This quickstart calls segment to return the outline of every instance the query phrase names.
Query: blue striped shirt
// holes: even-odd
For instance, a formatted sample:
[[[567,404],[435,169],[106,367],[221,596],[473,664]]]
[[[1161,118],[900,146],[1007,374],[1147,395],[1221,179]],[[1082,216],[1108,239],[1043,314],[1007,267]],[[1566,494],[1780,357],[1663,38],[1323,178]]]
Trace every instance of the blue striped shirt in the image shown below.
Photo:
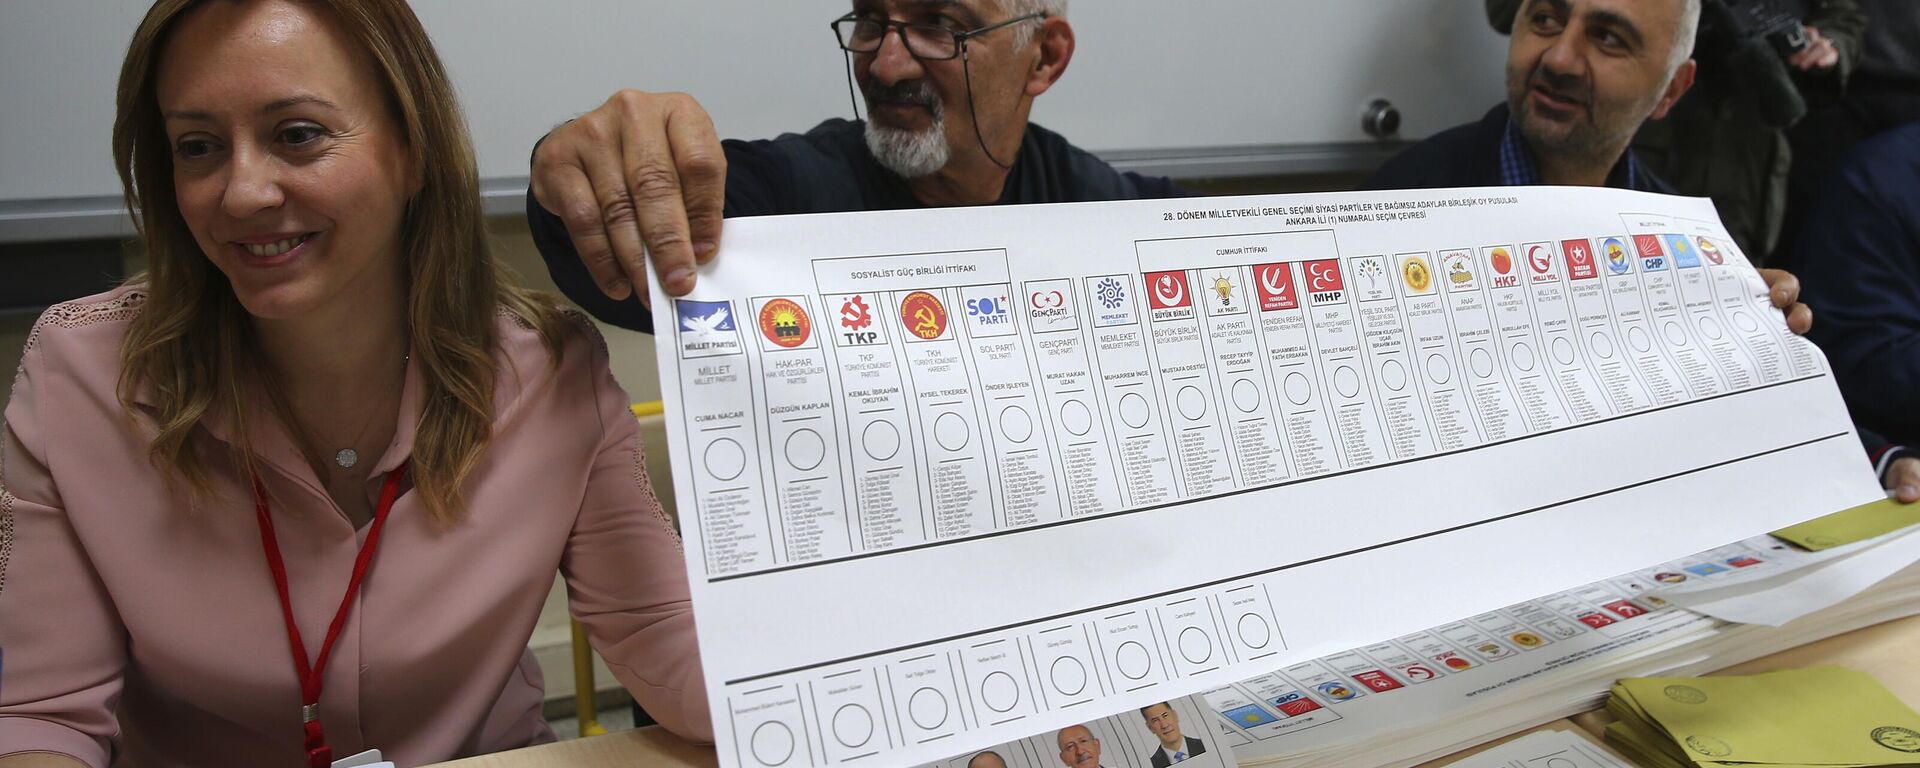
[[[1516,122],[1509,118],[1500,145],[1500,176],[1504,186],[1535,186],[1544,184],[1542,177]],[[1617,165],[1608,178],[1609,185],[1627,189],[1638,189],[1638,172],[1636,157],[1629,151],[1623,152],[1621,165]],[[1616,184],[1616,177],[1622,182]]]

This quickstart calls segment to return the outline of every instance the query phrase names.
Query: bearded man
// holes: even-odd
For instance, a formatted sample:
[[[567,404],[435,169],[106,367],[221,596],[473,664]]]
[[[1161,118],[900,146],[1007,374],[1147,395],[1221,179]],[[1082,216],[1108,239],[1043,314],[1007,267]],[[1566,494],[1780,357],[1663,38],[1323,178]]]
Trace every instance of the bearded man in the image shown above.
[[[1167,179],[1122,172],[1028,120],[1033,105],[1065,73],[1076,45],[1063,0],[861,0],[832,24],[865,104],[868,120],[828,120],[806,132],[757,141],[719,140],[705,110],[689,95],[621,91],[595,110],[552,131],[534,152],[527,211],[532,233],[556,284],[574,301],[605,322],[651,333],[651,315],[644,304],[646,255],[668,293],[682,296],[693,287],[695,267],[718,254],[722,218],[760,215],[880,210],[943,206],[1090,201],[1182,196],[1184,192]]]

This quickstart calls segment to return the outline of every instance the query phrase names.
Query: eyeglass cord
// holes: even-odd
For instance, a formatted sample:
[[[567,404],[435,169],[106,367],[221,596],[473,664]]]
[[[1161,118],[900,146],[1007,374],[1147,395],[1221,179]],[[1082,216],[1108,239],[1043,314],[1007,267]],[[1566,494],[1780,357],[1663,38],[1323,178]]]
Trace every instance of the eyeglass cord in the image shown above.
[[[961,58],[970,120],[978,143],[984,154],[996,165],[1004,170],[1011,170],[1011,164],[1000,162],[987,145],[981,132],[973,97],[970,74],[970,69],[963,42],[960,58]],[[843,49],[843,58],[846,65],[850,102],[856,119],[860,119],[859,101],[856,87],[851,54]]]

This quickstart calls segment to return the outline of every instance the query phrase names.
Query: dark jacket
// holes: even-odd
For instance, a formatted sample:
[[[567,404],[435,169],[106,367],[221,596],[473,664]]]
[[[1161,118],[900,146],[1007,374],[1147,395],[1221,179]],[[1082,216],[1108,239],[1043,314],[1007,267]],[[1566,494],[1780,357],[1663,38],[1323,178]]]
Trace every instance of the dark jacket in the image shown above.
[[[1802,300],[1812,307],[1818,319],[1808,336],[1823,348],[1852,413],[1860,424],[1898,443],[1913,445],[1920,437],[1920,122],[1890,132],[1857,147],[1826,187],[1798,243],[1792,266],[1803,284]]]
[[[1788,179],[1792,156],[1781,126],[1768,123],[1786,118],[1780,97],[1764,95],[1785,88],[1815,106],[1835,101],[1861,57],[1863,32],[1869,24],[1858,0],[1773,0],[1775,7],[1816,28],[1834,43],[1840,59],[1833,71],[1800,74],[1782,61],[1754,61],[1734,55],[1745,41],[1733,38],[1731,15],[1724,4],[1708,0],[1693,56],[1699,65],[1695,85],[1663,119],[1646,121],[1632,142],[1645,169],[1653,170],[1683,194],[1712,197],[1726,227],[1744,252],[1762,261],[1775,251],[1788,210]],[[1509,33],[1522,0],[1485,0],[1490,24],[1500,33]]]
[[[1837,102],[1861,54],[1861,36],[1867,21],[1856,0],[1781,0],[1782,6],[1831,39],[1840,55],[1835,69],[1804,74],[1779,61],[1753,60],[1722,52],[1740,43],[1728,37],[1723,25],[1703,25],[1695,56],[1699,66],[1694,87],[1676,103],[1666,119],[1648,122],[1635,138],[1634,147],[1645,161],[1684,194],[1712,197],[1726,227],[1746,254],[1758,261],[1775,262],[1788,244],[1779,240],[1785,219],[1792,152],[1781,121],[1789,118],[1781,94],[1792,91],[1811,107]]]
[[[1171,757],[1166,751],[1166,747],[1160,746],[1149,756],[1153,768],[1170,768],[1173,764]],[[1185,751],[1189,759],[1206,753],[1206,747],[1200,739],[1192,737],[1185,737]]]
[[[1391,159],[1360,185],[1358,189],[1371,190],[1503,186],[1500,168],[1500,147],[1510,115],[1507,104],[1501,103],[1488,112],[1482,120],[1446,130],[1410,147]],[[1670,194],[1673,190],[1643,166],[1637,176],[1635,190]],[[1625,155],[1609,177],[1610,186],[1625,186]]]

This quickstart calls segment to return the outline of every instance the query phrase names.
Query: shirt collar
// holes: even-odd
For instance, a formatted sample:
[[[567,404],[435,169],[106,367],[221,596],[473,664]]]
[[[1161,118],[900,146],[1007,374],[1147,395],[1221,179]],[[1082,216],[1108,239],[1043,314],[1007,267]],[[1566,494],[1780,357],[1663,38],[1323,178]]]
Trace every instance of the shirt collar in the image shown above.
[[[1502,136],[1499,155],[1501,184],[1507,186],[1536,186],[1544,184],[1530,150],[1515,121],[1509,116]],[[1608,176],[1607,183],[1609,187],[1624,189],[1639,189],[1640,172],[1636,158],[1630,149],[1625,151]]]

